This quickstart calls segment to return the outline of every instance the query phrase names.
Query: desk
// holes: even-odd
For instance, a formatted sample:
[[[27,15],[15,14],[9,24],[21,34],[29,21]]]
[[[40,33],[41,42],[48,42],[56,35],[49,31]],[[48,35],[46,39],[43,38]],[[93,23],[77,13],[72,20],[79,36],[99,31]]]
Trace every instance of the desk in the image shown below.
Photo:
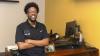
[[[47,53],[47,56],[99,56],[99,50],[95,48],[89,47],[91,48],[84,48],[72,49],[58,49],[54,52],[51,52]],[[8,51],[7,53],[6,51],[5,56],[11,56]]]
[[[47,53],[47,56],[99,56],[99,50],[95,48],[81,48],[77,49],[61,49],[54,51],[56,52],[51,52]]]

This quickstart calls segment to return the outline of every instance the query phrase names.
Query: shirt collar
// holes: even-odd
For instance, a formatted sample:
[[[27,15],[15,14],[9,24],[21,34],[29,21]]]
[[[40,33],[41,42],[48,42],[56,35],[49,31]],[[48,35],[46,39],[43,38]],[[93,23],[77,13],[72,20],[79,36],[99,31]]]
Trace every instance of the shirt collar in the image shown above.
[[[28,20],[27,18],[26,22],[30,27],[34,28],[36,28],[38,23],[37,20],[35,26],[35,27],[32,26],[32,25]]]

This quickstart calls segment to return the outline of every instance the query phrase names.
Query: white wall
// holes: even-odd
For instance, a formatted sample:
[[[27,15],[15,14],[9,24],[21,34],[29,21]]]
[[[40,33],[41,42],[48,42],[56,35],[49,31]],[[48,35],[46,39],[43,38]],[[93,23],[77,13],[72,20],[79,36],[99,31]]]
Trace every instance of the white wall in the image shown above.
[[[20,23],[26,20],[27,19],[25,14],[24,13],[23,9],[26,4],[27,3],[33,1],[34,1],[39,4],[40,10],[39,17],[37,18],[42,18],[37,20],[43,23],[44,23],[45,11],[44,13],[45,9],[44,11],[45,7],[45,0],[18,0],[21,2],[17,3],[4,2],[0,2],[0,52],[4,52],[5,50],[5,48],[6,46],[15,44],[15,36],[16,26]]]

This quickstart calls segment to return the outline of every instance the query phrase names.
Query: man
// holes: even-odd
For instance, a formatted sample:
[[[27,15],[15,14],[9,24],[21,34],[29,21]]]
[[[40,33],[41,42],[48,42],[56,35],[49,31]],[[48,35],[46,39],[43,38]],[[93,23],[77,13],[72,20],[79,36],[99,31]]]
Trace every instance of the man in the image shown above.
[[[45,51],[44,46],[48,45],[49,43],[48,35],[46,29],[45,25],[36,21],[37,16],[39,12],[39,8],[37,4],[33,2],[28,3],[25,7],[24,10],[24,11],[28,18],[27,21],[22,23],[17,26],[16,35],[15,41],[18,46],[20,55],[23,56],[45,56]]]

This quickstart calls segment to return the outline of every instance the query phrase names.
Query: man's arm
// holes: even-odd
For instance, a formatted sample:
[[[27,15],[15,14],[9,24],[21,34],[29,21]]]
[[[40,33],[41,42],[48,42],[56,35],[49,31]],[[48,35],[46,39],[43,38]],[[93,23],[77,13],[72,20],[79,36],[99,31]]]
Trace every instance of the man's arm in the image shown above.
[[[17,43],[19,50],[26,49],[34,47],[34,45],[29,43],[23,42],[17,42]]]
[[[44,38],[46,39],[38,40],[34,40],[28,39],[24,41],[27,43],[28,43],[32,44],[36,46],[45,46],[49,44],[49,38]]]

